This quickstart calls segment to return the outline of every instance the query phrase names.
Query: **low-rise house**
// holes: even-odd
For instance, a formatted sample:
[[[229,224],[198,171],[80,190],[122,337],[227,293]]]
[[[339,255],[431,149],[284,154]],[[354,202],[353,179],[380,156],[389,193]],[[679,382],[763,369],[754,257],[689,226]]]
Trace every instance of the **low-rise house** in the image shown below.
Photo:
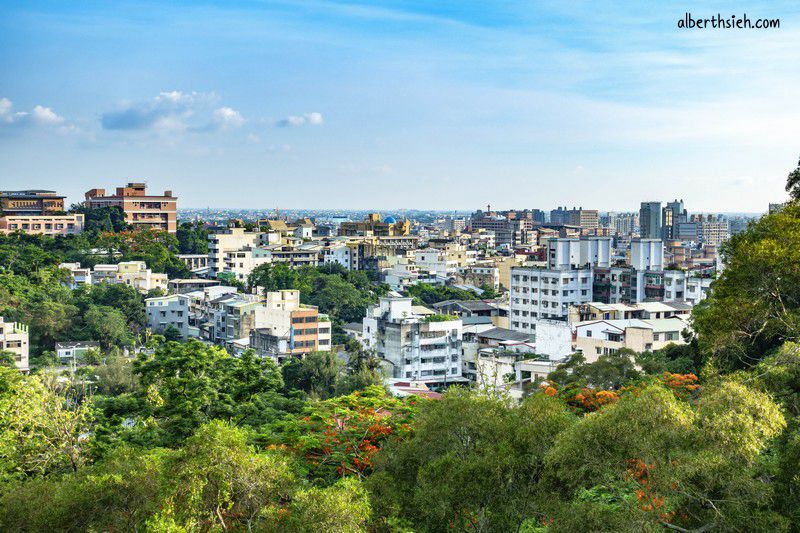
[[[672,318],[648,320],[633,319],[621,320],[602,320],[579,323],[575,327],[575,351],[581,352],[589,363],[595,361],[601,356],[612,354],[623,348],[630,349],[637,353],[658,350],[670,344],[686,344],[681,333],[689,327],[687,322],[677,317]]]
[[[0,216],[0,234],[8,234],[16,232],[21,232],[30,235],[42,235],[54,237],[80,234],[84,228],[84,214],[65,214],[63,215],[10,215]]]
[[[55,348],[56,356],[62,364],[76,362],[83,359],[86,353],[90,350],[100,350],[100,343],[93,341],[72,341],[70,342],[55,342]]]
[[[75,263],[63,263],[59,264],[59,268],[67,270],[69,274],[68,280],[66,284],[70,289],[75,289],[81,285],[92,285],[92,272],[90,268],[82,268],[79,263]]]
[[[151,272],[144,261],[126,261],[115,264],[101,264],[95,265],[94,269],[82,268],[79,263],[63,263],[58,266],[69,271],[68,287],[75,288],[82,284],[96,284],[100,283],[119,284],[124,284],[132,287],[145,294],[153,289],[159,289],[167,292],[168,274]]]
[[[15,365],[21,372],[29,372],[29,335],[27,326],[18,322],[7,322],[4,318],[0,316],[0,351],[8,351],[13,353],[14,361]]]

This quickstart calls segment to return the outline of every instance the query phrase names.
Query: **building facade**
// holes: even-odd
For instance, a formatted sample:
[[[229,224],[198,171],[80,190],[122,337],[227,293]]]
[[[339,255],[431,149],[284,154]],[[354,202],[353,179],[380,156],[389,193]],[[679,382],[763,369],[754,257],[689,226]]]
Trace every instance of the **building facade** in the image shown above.
[[[8,351],[13,353],[14,361],[16,368],[23,372],[29,372],[29,340],[28,327],[18,322],[7,322],[4,318],[0,316],[0,351]]]
[[[369,308],[363,322],[362,338],[365,346],[374,350],[381,361],[385,364],[392,379],[411,379],[422,382],[433,388],[442,387],[454,383],[462,383],[466,381],[462,376],[462,351],[463,329],[461,319],[455,317],[444,319],[444,315],[432,315],[443,319],[428,318],[415,312],[411,298],[396,298],[381,298],[379,303]]]
[[[84,228],[84,220],[85,216],[82,214],[70,214],[66,215],[12,215],[0,216],[0,233],[5,234],[20,232],[32,235],[42,235],[54,237],[80,234]]]
[[[28,216],[38,216],[59,214],[65,211],[64,201],[65,197],[58,195],[55,191],[43,190],[24,190],[22,191],[0,191],[0,214],[5,215]]]
[[[114,195],[106,195],[105,189],[92,189],[85,193],[85,206],[90,209],[105,207],[120,207],[124,213],[126,222],[136,229],[156,229],[175,233],[177,229],[177,218],[176,211],[177,197],[173,196],[172,191],[165,191],[163,195],[157,196],[146,194],[146,184],[132,182],[123,187],[118,187]]]

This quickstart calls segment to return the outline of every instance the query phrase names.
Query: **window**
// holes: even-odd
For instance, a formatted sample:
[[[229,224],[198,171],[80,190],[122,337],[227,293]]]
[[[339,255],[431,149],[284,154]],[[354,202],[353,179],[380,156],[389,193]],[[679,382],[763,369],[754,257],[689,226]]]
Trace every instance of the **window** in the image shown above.
[[[591,330],[587,330],[586,333],[586,337],[587,337],[591,338],[592,336],[592,332]]]

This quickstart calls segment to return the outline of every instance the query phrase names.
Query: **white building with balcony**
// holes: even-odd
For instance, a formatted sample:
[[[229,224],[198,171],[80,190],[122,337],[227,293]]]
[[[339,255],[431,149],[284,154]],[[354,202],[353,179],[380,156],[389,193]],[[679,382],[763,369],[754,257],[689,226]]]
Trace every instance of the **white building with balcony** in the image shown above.
[[[368,308],[367,316],[363,320],[362,342],[367,348],[374,349],[377,355],[386,365],[388,374],[394,379],[409,379],[421,382],[432,388],[443,387],[453,383],[463,383],[467,381],[462,375],[462,351],[463,327],[461,319],[442,315],[423,315],[416,312],[410,298],[382,297],[378,304]]]

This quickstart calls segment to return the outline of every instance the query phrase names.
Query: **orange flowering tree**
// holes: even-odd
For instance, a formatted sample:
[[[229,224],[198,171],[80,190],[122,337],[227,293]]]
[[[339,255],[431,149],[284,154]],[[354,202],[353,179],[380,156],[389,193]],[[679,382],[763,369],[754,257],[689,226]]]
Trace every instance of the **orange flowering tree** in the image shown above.
[[[390,438],[402,438],[410,434],[410,423],[416,410],[416,403],[423,400],[417,398],[401,399],[390,396],[381,387],[371,386],[364,390],[327,400],[310,403],[300,415],[295,415],[272,426],[272,436],[268,437],[269,446],[283,446],[299,459],[309,477],[332,482],[339,478],[349,476],[363,477],[371,472],[375,455]]]

